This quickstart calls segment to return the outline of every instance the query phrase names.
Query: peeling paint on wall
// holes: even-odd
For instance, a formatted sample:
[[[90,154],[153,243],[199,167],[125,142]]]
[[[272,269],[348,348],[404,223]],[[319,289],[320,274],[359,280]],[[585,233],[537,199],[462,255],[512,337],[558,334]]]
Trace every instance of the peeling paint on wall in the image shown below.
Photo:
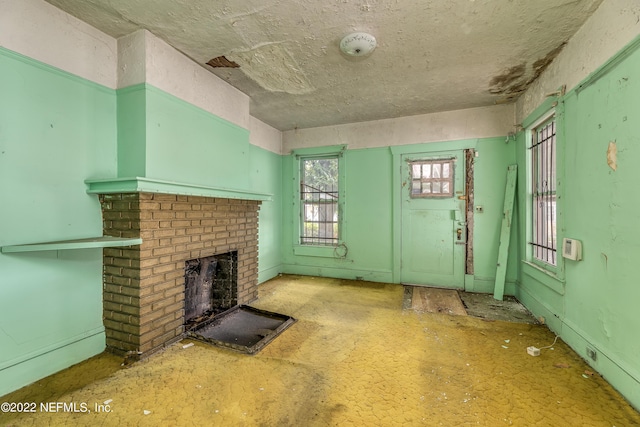
[[[608,143],[607,156],[607,163],[612,170],[616,171],[617,169],[617,148],[615,140]]]

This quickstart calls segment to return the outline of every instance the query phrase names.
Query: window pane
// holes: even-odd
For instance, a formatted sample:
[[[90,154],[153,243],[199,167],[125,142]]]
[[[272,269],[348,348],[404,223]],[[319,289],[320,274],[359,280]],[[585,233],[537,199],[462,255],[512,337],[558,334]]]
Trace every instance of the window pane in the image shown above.
[[[432,164],[432,168],[433,178],[440,178],[441,176],[441,164],[437,163]]]
[[[453,197],[453,179],[454,172],[452,160],[424,160],[409,162],[412,179],[410,194],[412,198],[427,197]],[[419,176],[417,170],[420,170],[421,174]]]
[[[443,178],[448,178],[449,176],[450,162],[449,164],[448,162],[443,164],[443,168],[442,172]]]
[[[302,221],[300,242],[304,244],[321,245],[336,245],[338,241],[338,200],[339,196],[338,187],[338,158],[333,156],[328,158],[309,158],[301,160],[300,188],[301,210]]]

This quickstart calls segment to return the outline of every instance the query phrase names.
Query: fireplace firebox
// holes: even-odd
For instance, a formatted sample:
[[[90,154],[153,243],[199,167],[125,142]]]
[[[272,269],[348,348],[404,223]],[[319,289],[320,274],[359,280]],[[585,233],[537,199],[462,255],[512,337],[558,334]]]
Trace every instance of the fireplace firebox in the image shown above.
[[[237,251],[185,261],[185,323],[187,328],[192,324],[197,323],[209,317],[227,310],[237,305]]]

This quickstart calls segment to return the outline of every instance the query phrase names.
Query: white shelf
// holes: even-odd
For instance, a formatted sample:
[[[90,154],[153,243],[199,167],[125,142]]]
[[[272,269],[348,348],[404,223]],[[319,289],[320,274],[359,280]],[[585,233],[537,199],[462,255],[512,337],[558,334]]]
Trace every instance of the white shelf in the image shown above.
[[[29,244],[4,246],[0,248],[0,252],[6,253],[44,251],[82,249],[93,248],[116,247],[138,245],[142,243],[142,238],[123,238],[108,236],[100,236],[102,237],[67,240],[51,242],[35,243]]]

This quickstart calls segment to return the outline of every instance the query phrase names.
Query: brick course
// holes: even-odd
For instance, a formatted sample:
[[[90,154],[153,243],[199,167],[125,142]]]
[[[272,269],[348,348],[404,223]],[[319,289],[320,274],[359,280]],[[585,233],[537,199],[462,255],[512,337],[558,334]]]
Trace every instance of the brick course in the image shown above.
[[[147,193],[101,194],[104,235],[119,237],[142,237],[143,244],[127,248],[105,248],[103,255],[103,291],[104,305],[103,314],[108,348],[117,353],[137,351],[145,355],[181,338],[184,331],[184,267],[187,260],[238,251],[238,304],[246,304],[256,299],[258,274],[257,251],[259,201]]]

